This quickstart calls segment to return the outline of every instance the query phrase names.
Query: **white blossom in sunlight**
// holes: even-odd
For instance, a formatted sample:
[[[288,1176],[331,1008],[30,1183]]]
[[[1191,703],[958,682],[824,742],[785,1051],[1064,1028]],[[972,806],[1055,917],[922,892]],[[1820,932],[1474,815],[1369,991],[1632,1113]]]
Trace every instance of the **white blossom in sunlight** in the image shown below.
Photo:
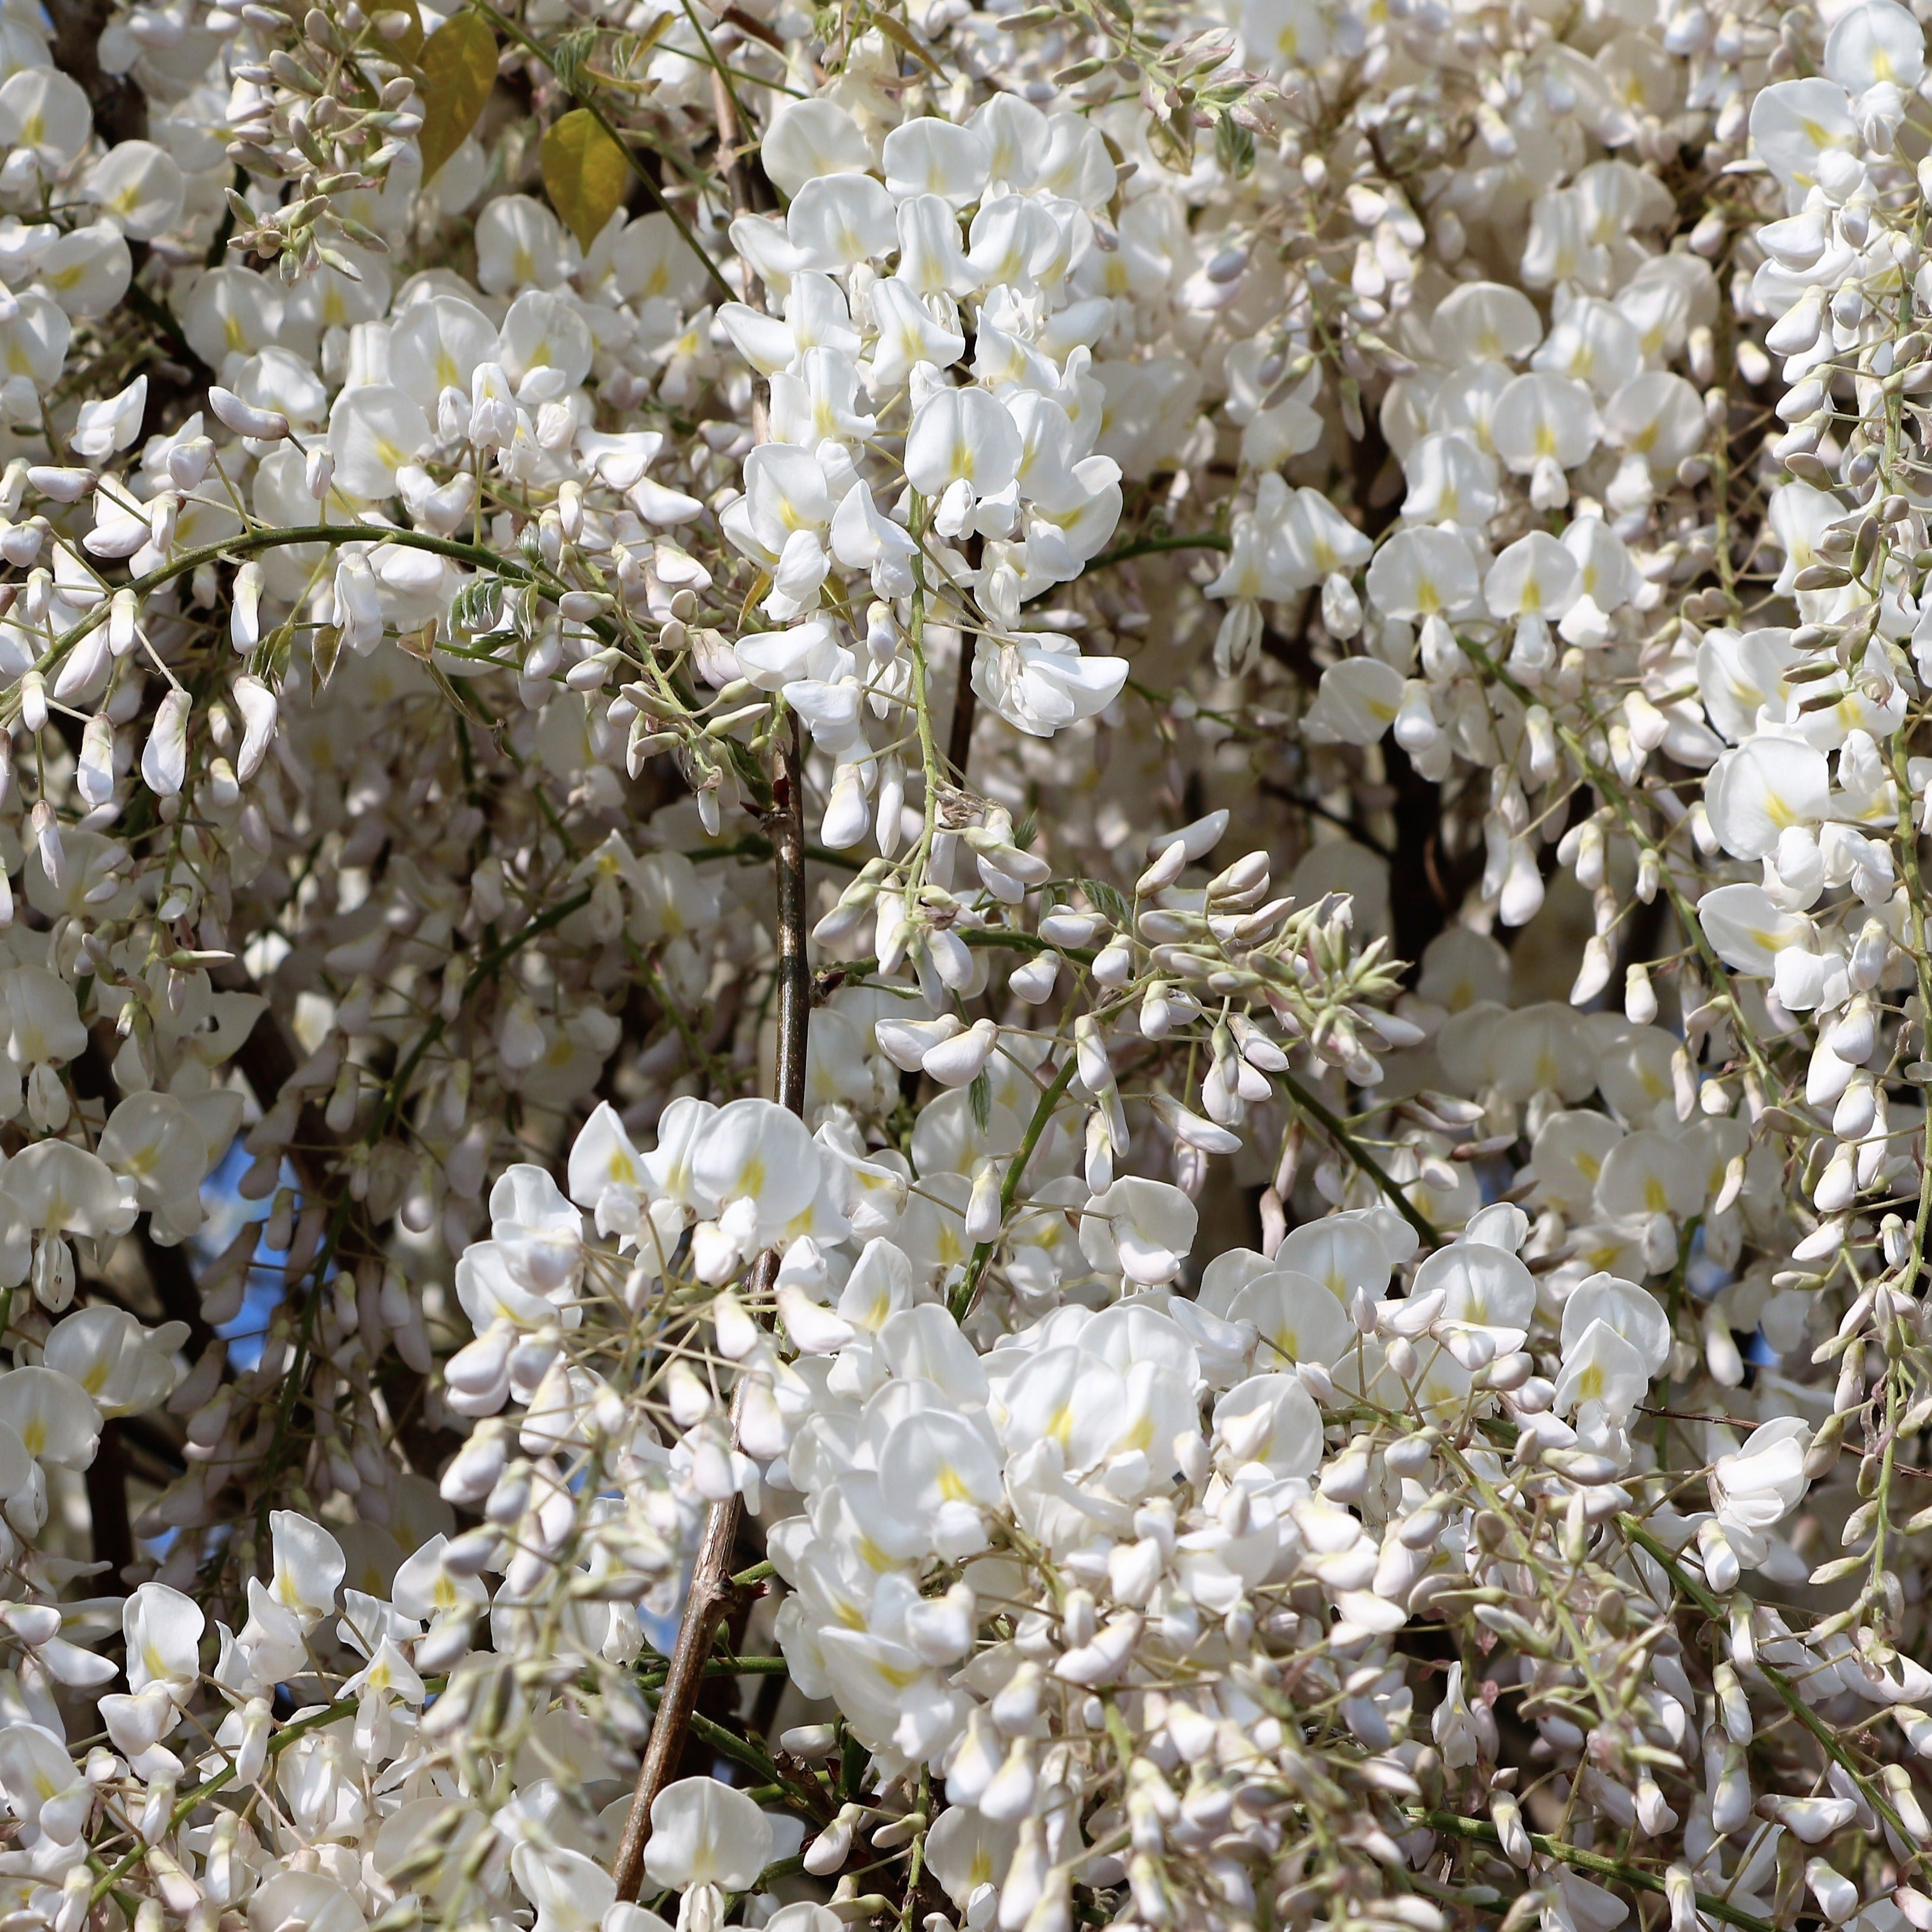
[[[1932,309],[1924,32],[1907,6],[1525,9],[1284,0],[1145,10],[734,5],[428,9],[134,1],[0,17],[0,1877],[16,1932],[798,1932],[1330,1928],[1388,1932],[1932,1928],[1928,1323]]]

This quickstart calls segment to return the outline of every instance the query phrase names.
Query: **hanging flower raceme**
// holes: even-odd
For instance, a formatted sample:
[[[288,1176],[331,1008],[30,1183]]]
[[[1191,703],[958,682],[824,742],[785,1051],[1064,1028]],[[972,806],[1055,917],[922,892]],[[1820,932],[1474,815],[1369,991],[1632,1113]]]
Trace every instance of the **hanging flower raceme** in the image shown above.
[[[1932,1925],[1924,1542],[1929,652],[1924,34],[1895,0],[1784,14],[1508,15],[1274,0],[1132,19],[1111,10],[437,10],[142,4],[0,30],[0,1781],[10,1909],[23,1929],[514,1925],[562,1932],[1303,1927],[1570,1928]]]

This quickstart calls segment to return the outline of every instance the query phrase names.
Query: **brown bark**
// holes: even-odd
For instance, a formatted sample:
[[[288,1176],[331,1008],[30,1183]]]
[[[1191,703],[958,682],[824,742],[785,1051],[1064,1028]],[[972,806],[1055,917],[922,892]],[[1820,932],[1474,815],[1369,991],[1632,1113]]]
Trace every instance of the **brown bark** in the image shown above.
[[[108,1566],[106,1582],[109,1587],[119,1587],[124,1567],[133,1561],[135,1554],[128,1495],[128,1468],[118,1423],[109,1419],[101,1427],[95,1458],[86,1472],[85,1482],[90,1513],[94,1559]]]
[[[125,140],[145,138],[147,132],[146,99],[142,89],[130,76],[106,74],[100,68],[98,54],[99,37],[113,9],[110,0],[49,0],[47,10],[55,30],[53,56],[55,65],[82,86],[93,107],[95,128],[110,146]]]
[[[712,1642],[734,1599],[730,1564],[743,1510],[736,1496],[711,1506],[707,1513],[686,1604],[613,1871],[620,1900],[634,1900],[639,1895],[655,1799],[679,1772]],[[767,829],[772,844],[778,930],[777,1084],[781,1104],[802,1117],[812,988],[806,953],[802,746],[796,716],[778,760]],[[754,1270],[751,1286],[754,1298],[769,1292],[777,1268],[777,1253],[768,1250]],[[739,1402],[734,1400],[734,1431]]]

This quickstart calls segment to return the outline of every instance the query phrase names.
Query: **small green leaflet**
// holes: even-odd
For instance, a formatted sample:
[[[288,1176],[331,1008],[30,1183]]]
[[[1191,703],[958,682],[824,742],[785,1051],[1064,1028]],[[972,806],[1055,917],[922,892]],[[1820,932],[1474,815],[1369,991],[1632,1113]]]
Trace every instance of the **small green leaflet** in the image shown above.
[[[1127,902],[1118,890],[1108,883],[1090,878],[1082,878],[1074,881],[1096,911],[1108,920],[1117,930],[1125,931],[1131,923],[1131,911]]]

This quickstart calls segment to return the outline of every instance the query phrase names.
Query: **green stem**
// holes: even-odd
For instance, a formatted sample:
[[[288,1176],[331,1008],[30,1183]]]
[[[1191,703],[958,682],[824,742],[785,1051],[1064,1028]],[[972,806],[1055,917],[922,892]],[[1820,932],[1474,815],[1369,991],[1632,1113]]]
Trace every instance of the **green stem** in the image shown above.
[[[739,292],[730,285],[679,212],[669,202],[656,181],[643,164],[630,142],[620,135],[588,92],[558,73],[550,52],[485,0],[472,0],[472,5],[500,31],[541,61],[565,84],[572,98],[590,115],[613,144],[618,148],[657,207],[668,216],[684,242],[705,268],[710,280],[727,302],[740,300]],[[700,184],[684,163],[652,143],[652,150],[668,158],[695,186]]]
[[[662,982],[646,954],[627,932],[623,935],[626,947],[640,980],[677,1034],[694,1064],[716,1078],[718,1072],[715,1059],[682,1012],[682,1007]],[[721,1079],[718,1084],[728,1091],[727,1084]]]
[[[1186,535],[1152,536],[1129,541],[1090,559],[1084,567],[1082,574],[1143,555],[1196,549],[1207,549],[1226,553],[1232,550],[1232,539],[1225,534],[1212,531]]]
[[[790,1803],[810,1817],[825,1822],[832,1814],[823,1793],[812,1790],[785,1774],[761,1747],[700,1714],[694,1712],[689,1718],[690,1734],[726,1757],[758,1774],[766,1784],[781,1788],[786,1792]],[[646,1701],[656,1707],[658,1686],[640,1686]]]
[[[772,856],[772,842],[760,834],[748,833],[728,843],[686,850],[683,856],[695,863],[732,858],[769,862]],[[862,869],[862,862],[849,855],[808,842],[802,849],[807,860],[855,873]]]
[[[266,1749],[272,1759],[298,1738],[356,1713],[360,1699],[347,1697],[289,1723],[268,1740]],[[229,1765],[178,1800],[172,1811],[166,1836],[172,1836],[203,1802],[235,1780],[232,1760]],[[128,1853],[95,1883],[90,1902],[97,1906],[146,1857],[148,1848],[145,1842]],[[434,1679],[430,1683],[440,1688],[443,1680]]]
[[[701,1675],[710,1679],[729,1678],[744,1676],[772,1676],[785,1674],[790,1666],[782,1657],[768,1658],[714,1659],[704,1664]],[[646,1693],[661,1692],[665,1673],[660,1670],[641,1673],[636,1681],[640,1690]]]
[[[1001,929],[966,930],[959,934],[969,947],[1023,950],[1035,956],[1050,951],[1089,966],[1097,956],[1095,949],[1054,945],[1036,934]]]
[[[164,566],[130,580],[126,586],[137,598],[208,563],[294,544],[368,542],[426,551],[470,563],[480,568],[524,583],[542,583],[537,572],[517,560],[482,547],[411,530],[355,524],[252,530],[183,553]],[[52,642],[34,667],[45,674],[78,644],[108,619],[112,600],[104,596],[98,604]]]
[[[1918,1846],[1890,1801],[1860,1768],[1840,1740],[1808,1706],[1790,1676],[1760,1655],[1755,1660],[1755,1668],[1762,1675],[1789,1713],[1853,1782],[1865,1800],[1902,1846],[1911,1847],[1911,1856],[1922,1864],[1932,1868],[1932,1855]],[[1722,1625],[1726,1620],[1721,1605],[1708,1589],[1682,1569],[1671,1550],[1634,1516],[1624,1514],[1617,1519],[1627,1535],[1660,1564],[1674,1585],[1712,1622]]]
[[[1070,1048],[1060,1071],[1040,1096],[1023,1138],[1003,1178],[1000,1196],[1002,1230],[1012,1209],[1024,1172],[1077,1069],[1077,1054]],[[969,1311],[1000,1238],[977,1244],[951,1300],[951,1310],[956,1321],[962,1321]]]
[[[735,87],[732,73],[719,57],[702,20],[688,0],[681,0],[682,9],[706,52],[709,63],[718,75],[736,117],[740,130],[752,125]],[[720,129],[720,148],[724,130]]]
[[[923,878],[938,827],[938,801],[944,778],[932,724],[928,669],[925,653],[926,587],[924,566],[925,502],[915,492],[911,499],[910,525],[916,547],[912,562],[914,587],[911,595],[908,630],[912,671],[912,684],[923,778],[923,826],[920,844],[906,881],[906,898],[909,908]]]
[[[1434,1225],[1414,1206],[1388,1173],[1349,1131],[1340,1119],[1291,1073],[1283,1072],[1274,1076],[1286,1090],[1298,1108],[1314,1120],[1359,1169],[1374,1181],[1390,1204],[1422,1239],[1433,1246],[1441,1244],[1442,1237]]]
[[[1096,956],[1094,949],[1054,945],[1030,933],[1001,929],[968,930],[960,932],[958,936],[970,948],[1018,950],[1035,956],[1049,951],[1089,966]],[[861,979],[876,971],[879,963],[875,955],[830,962],[817,970],[820,976],[840,975],[850,979]]]
[[[590,903],[592,890],[587,886],[536,916],[484,955],[464,981],[460,1004],[466,1008],[474,994],[530,941],[552,929]],[[381,1138],[406,1094],[408,1082],[424,1055],[442,1037],[449,1024],[440,1013],[424,1031],[388,1084],[384,1096],[364,1140],[372,1148]]]
[[[1666,1882],[1652,1874],[1541,1833],[1525,1833],[1534,1851],[1581,1871],[1612,1880],[1636,1891],[1667,1897]],[[1450,1812],[1430,1810],[1411,1813],[1418,1821],[1441,1833],[1501,1850],[1502,1837],[1493,1826]],[[1721,1898],[1698,1892],[1694,1898],[1700,1913],[1748,1932],[1776,1932],[1769,1922],[1746,1912]]]

